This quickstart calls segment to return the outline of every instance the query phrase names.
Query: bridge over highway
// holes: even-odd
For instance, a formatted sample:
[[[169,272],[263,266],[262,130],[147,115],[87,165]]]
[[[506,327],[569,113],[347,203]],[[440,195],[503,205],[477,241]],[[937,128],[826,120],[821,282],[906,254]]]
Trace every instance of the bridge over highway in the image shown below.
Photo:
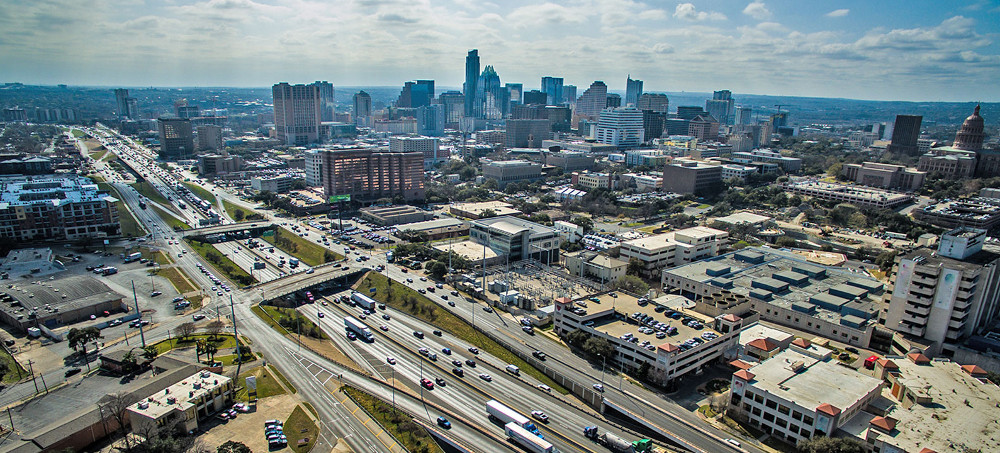
[[[250,222],[242,222],[224,225],[204,227],[181,231],[183,237],[203,238],[209,236],[221,234],[229,235],[233,235],[249,231],[251,237],[258,237],[262,235],[264,231],[274,229],[276,224],[265,221],[254,221]]]
[[[347,265],[334,267],[335,263],[329,263],[315,268],[312,274],[301,272],[293,274],[250,287],[261,291],[264,303],[304,290],[315,287],[339,279],[347,279],[353,277],[359,277],[372,269],[365,267],[352,267]]]

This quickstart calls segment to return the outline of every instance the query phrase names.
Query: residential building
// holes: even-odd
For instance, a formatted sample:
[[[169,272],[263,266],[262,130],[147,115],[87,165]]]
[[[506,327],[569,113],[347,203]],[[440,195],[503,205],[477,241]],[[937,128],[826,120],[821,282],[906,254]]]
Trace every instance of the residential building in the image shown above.
[[[424,169],[429,169],[438,163],[448,159],[449,153],[446,149],[442,149],[437,138],[421,136],[396,136],[390,137],[389,144],[389,151],[393,153],[413,153],[415,152],[423,154]]]
[[[909,203],[914,199],[913,194],[898,193],[880,189],[834,183],[827,183],[814,180],[803,180],[785,183],[784,187],[787,192],[833,201],[850,203],[860,207],[868,207],[880,209],[893,209]]]
[[[632,107],[636,108],[638,105],[638,101],[643,93],[643,80],[632,80],[629,74],[627,77],[626,92],[626,96],[624,102],[625,107]]]
[[[45,157],[29,157],[31,154],[22,154],[23,157],[5,159],[0,162],[0,175],[28,175],[51,174],[55,172],[53,166],[53,160]],[[72,167],[76,167],[74,162]]]
[[[563,83],[564,79],[559,77],[554,77],[546,76],[541,78],[541,91],[546,94],[546,104],[551,105],[558,105],[562,103],[563,97]]]
[[[417,108],[416,115],[416,125],[418,134],[428,136],[443,136],[446,124],[445,109],[443,105],[436,104],[434,105],[427,105]]]
[[[117,108],[117,114],[119,118],[134,119],[139,119],[139,113],[137,107],[137,100],[134,98],[129,96],[128,90],[120,88],[114,90]]]
[[[607,293],[575,301],[565,297],[556,299],[553,332],[564,337],[570,333],[579,330],[608,341],[614,346],[614,353],[606,359],[605,366],[621,370],[624,374],[638,376],[640,369],[648,368],[647,378],[661,385],[673,387],[679,379],[692,373],[698,374],[706,368],[723,360],[725,351],[734,349],[745,321],[738,316],[727,314],[713,318],[686,310],[683,306],[691,301],[674,296],[667,296],[640,304],[634,296],[617,292],[614,297]],[[656,338],[655,334],[638,331],[634,315],[645,315],[653,319],[662,319],[664,314],[654,311],[660,306],[679,312],[697,322],[698,329],[678,322],[673,325],[677,332],[670,337],[678,340],[696,338],[711,331],[715,338],[697,344],[689,343],[678,344],[670,340]]]
[[[196,147],[200,150],[222,150],[223,146],[222,127],[215,125],[204,125],[202,126],[197,126],[198,146]]]
[[[732,159],[734,162],[747,164],[768,163],[775,163],[779,165],[782,170],[787,173],[795,173],[801,170],[802,160],[799,158],[785,156],[778,152],[757,149],[747,153],[732,152]]]
[[[689,121],[687,135],[695,137],[700,141],[718,141],[719,122],[716,119],[709,115],[699,115]]]
[[[317,81],[312,84],[317,87],[319,100],[320,114],[320,122],[331,122],[336,121],[335,116],[335,90],[333,84],[327,81]]]
[[[358,127],[372,127],[372,123],[373,113],[371,96],[363,90],[353,95],[353,112],[355,125]]]
[[[722,167],[718,165],[711,165],[697,161],[685,161],[674,163],[667,163],[663,168],[664,191],[682,194],[706,195],[715,193],[722,189]]]
[[[991,230],[1000,225],[1000,202],[995,199],[978,197],[944,201],[922,207],[913,211],[912,215],[919,220],[938,226],[947,228],[964,227]]]
[[[580,152],[564,151],[559,152],[549,153],[545,153],[545,164],[551,166],[562,168],[566,172],[570,172],[584,170],[588,170],[594,167],[596,158],[592,155]]]
[[[896,165],[872,162],[865,162],[861,164],[843,164],[842,174],[848,179],[864,185],[912,192],[919,188],[923,183],[926,173],[912,168]]]
[[[221,175],[229,173],[237,172],[243,169],[244,161],[240,156],[233,156],[211,153],[198,156],[198,171],[199,175],[207,176],[214,175]]]
[[[22,108],[14,106],[16,107],[4,108],[2,111],[2,116],[0,116],[0,120],[4,122],[27,122],[28,120],[27,112]]]
[[[476,103],[477,95],[477,84],[480,73],[480,60],[477,48],[469,51],[465,61],[465,81],[463,85],[464,103],[464,117],[474,118],[474,107]]]
[[[647,278],[655,278],[660,276],[661,270],[716,256],[722,243],[728,239],[728,232],[712,228],[699,226],[621,242],[620,255],[624,261],[638,260],[642,265],[641,274]]]
[[[596,138],[599,143],[613,145],[619,148],[632,148],[640,146],[644,141],[643,113],[635,108],[610,108],[600,111]]]
[[[557,197],[558,201],[562,203],[579,202],[583,201],[583,197],[587,195],[586,191],[575,189],[569,186],[554,190],[553,195]]]
[[[922,116],[916,115],[897,115],[895,120],[890,144],[887,148],[887,152],[894,152],[909,155],[917,155],[919,150],[918,145],[922,120]]]
[[[512,182],[530,182],[542,179],[541,171],[542,166],[536,163],[522,160],[510,160],[506,161],[494,161],[483,164],[483,176],[497,181],[499,188],[503,189],[508,184]]]
[[[574,276],[585,278],[604,283],[610,283],[625,275],[628,266],[627,262],[602,254],[596,252],[585,250],[574,252],[564,253],[565,267],[568,273]]]
[[[284,193],[291,190],[293,183],[296,179],[294,177],[286,175],[281,176],[261,177],[252,178],[250,186],[253,191],[258,192]]]
[[[450,206],[449,211],[454,216],[472,219],[476,219],[499,216],[516,216],[522,214],[522,212],[513,208],[513,205],[500,201],[487,201],[485,202],[463,203],[455,203]]]
[[[158,126],[160,144],[159,157],[165,160],[171,160],[188,159],[193,156],[195,150],[194,143],[194,137],[190,120],[183,118],[160,118],[157,120]]]
[[[660,113],[668,113],[669,101],[666,95],[661,93],[642,93],[639,97],[636,106],[637,109],[644,111],[648,110]]]
[[[330,197],[336,195],[350,195],[352,200],[367,201],[374,201],[381,198],[400,198],[404,200],[422,200],[424,196],[423,168],[424,154],[415,152],[411,153],[378,152],[371,149],[324,149],[319,152],[322,160],[320,170],[325,196]]]
[[[305,183],[307,187],[316,187],[323,186],[323,176],[322,172],[323,168],[323,157],[322,150],[316,149],[306,150],[304,155]]]
[[[552,138],[552,124],[550,120],[546,119],[506,119],[505,144],[506,148],[540,148],[543,140],[548,140]]]
[[[377,224],[381,226],[389,226],[407,223],[421,222],[435,218],[433,213],[407,205],[400,206],[386,206],[363,208],[359,210],[362,218],[366,220]]]
[[[190,432],[198,430],[200,420],[208,418],[217,412],[232,405],[236,387],[230,378],[207,370],[203,370],[167,388],[162,392],[158,392],[128,406],[127,415],[133,433],[146,437],[154,436],[162,430],[169,434],[177,432]]]
[[[727,412],[729,416],[764,432],[773,437],[793,444],[816,437],[830,437],[853,417],[880,397],[883,381],[859,373],[850,367],[843,367],[829,357],[817,357],[789,349],[757,365],[745,370],[739,370],[732,375],[731,384],[732,394]]]
[[[120,236],[119,214],[116,205],[117,199],[100,190],[94,182],[86,177],[63,175],[45,175],[41,176],[0,176],[0,237],[8,241],[19,242],[51,239],[58,240],[70,240]]]
[[[737,130],[741,130],[748,126],[753,122],[752,120],[753,112],[751,107],[745,106],[739,106],[735,108],[734,124]]]
[[[489,248],[499,255],[504,255],[513,261],[525,259],[532,259],[547,263],[558,262],[561,237],[556,229],[515,217],[505,216],[473,220],[470,225],[470,240]]]
[[[986,230],[961,227],[943,234],[936,251],[928,248],[918,248],[897,258],[899,264],[895,269],[894,285],[885,316],[885,326],[897,332],[893,337],[893,350],[903,354],[916,350],[933,357],[941,355],[949,358],[959,346],[974,333],[993,325],[1000,313],[1000,254],[983,248],[986,238]]]
[[[284,82],[273,85],[272,90],[275,121],[275,129],[278,140],[287,145],[303,145],[320,141],[320,126],[322,115],[322,104],[319,86],[312,84],[308,85],[302,84],[293,85]]]
[[[607,85],[602,81],[595,81],[590,86],[579,98],[576,105],[575,115],[581,117],[592,119],[596,119],[607,106]]]

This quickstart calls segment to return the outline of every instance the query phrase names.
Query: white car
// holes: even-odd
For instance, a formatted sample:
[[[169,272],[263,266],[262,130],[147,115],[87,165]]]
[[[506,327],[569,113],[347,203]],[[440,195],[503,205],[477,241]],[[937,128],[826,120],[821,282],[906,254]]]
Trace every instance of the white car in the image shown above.
[[[479,376],[482,380],[487,381],[492,381],[492,377],[488,374],[483,373],[479,374]]]

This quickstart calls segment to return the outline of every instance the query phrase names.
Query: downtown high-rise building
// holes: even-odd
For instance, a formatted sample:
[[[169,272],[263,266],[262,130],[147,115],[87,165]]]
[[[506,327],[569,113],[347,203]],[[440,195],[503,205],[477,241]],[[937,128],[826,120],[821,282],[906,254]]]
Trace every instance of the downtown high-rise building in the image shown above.
[[[303,145],[320,141],[321,103],[319,86],[312,84],[307,85],[303,84],[292,85],[283,82],[274,85],[272,88],[276,136],[282,142],[289,145]]]
[[[576,115],[592,119],[596,119],[601,112],[607,105],[607,85],[602,81],[594,81],[591,85],[580,97],[577,102]]]
[[[887,148],[887,152],[896,152],[908,155],[917,155],[919,149],[917,144],[920,134],[922,120],[922,116],[916,115],[897,115],[895,120],[890,144]]]
[[[474,107],[477,95],[477,84],[480,74],[480,61],[477,48],[469,51],[466,59],[465,74],[465,81],[463,87],[463,92],[465,97],[464,114],[465,117],[474,117]]]
[[[119,88],[114,90],[117,108],[117,114],[119,118],[135,119],[139,118],[136,99],[129,96],[128,89]]]
[[[501,84],[499,76],[494,69],[492,65],[487,65],[478,79],[476,85],[476,97],[473,112],[473,117],[478,118],[495,120],[502,119],[506,113],[508,101],[507,96],[507,91]]]
[[[353,112],[355,125],[358,127],[372,127],[372,100],[370,95],[366,92],[362,90],[353,96]]]
[[[320,107],[320,122],[331,122],[335,121],[335,100],[334,96],[335,92],[333,84],[327,81],[317,81],[312,84],[317,87],[319,91]]]
[[[537,90],[530,90],[532,91],[525,92],[523,96],[523,105],[531,105],[536,104],[543,105],[547,104],[547,96],[544,92]]]
[[[545,92],[547,97],[545,102],[549,105],[557,105],[561,103],[563,98],[563,78],[557,77],[546,76],[541,78],[541,91]]]
[[[615,108],[622,107],[622,98],[619,94],[613,93],[607,94],[606,108]]]
[[[570,105],[575,105],[577,98],[577,87],[574,85],[563,85],[563,97],[561,101],[562,103]]]
[[[509,98],[511,103],[521,104],[523,97],[523,83],[506,83],[505,88],[507,89]]]
[[[644,140],[644,128],[642,112],[632,107],[624,108],[608,108],[601,111],[599,115],[599,119],[596,130],[596,138],[599,143],[612,145],[622,148],[634,148],[640,146]]]
[[[464,95],[458,91],[446,91],[439,96],[437,102],[444,107],[445,124],[447,128],[457,129],[464,112]]]
[[[706,101],[705,111],[718,120],[722,124],[731,124],[733,119],[734,109],[734,101],[730,90],[714,91],[713,99]]]
[[[639,98],[642,94],[643,90],[643,81],[631,79],[630,74],[627,78],[626,95],[624,101],[625,106],[630,107],[637,107]]]
[[[424,169],[424,154],[420,152],[380,152],[373,149],[325,149],[318,152],[319,173],[326,197],[338,195],[350,195],[352,200],[364,201],[373,201],[383,198],[400,198],[405,201],[422,200],[425,193],[423,173]]]
[[[647,110],[660,113],[668,113],[669,103],[667,96],[661,93],[642,93],[639,97],[636,106],[638,110],[646,111]]]
[[[752,108],[748,106],[739,106],[735,108],[735,112],[733,124],[739,129],[752,123]]]
[[[187,159],[192,157],[195,150],[194,141],[194,136],[191,121],[186,118],[158,118],[158,128],[160,144],[159,158],[165,160],[172,160]]]

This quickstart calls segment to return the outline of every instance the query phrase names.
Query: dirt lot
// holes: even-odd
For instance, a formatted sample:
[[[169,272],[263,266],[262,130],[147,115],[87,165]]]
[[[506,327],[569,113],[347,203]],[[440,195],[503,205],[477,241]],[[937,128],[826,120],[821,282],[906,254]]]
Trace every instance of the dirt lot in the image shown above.
[[[204,430],[199,439],[213,449],[229,440],[237,440],[245,444],[255,453],[270,452],[292,452],[288,447],[271,450],[264,436],[264,421],[271,419],[286,420],[299,402],[297,396],[285,394],[262,399],[251,405],[251,411],[247,413],[240,413],[235,420],[225,421],[214,418],[202,423],[201,428]]]

